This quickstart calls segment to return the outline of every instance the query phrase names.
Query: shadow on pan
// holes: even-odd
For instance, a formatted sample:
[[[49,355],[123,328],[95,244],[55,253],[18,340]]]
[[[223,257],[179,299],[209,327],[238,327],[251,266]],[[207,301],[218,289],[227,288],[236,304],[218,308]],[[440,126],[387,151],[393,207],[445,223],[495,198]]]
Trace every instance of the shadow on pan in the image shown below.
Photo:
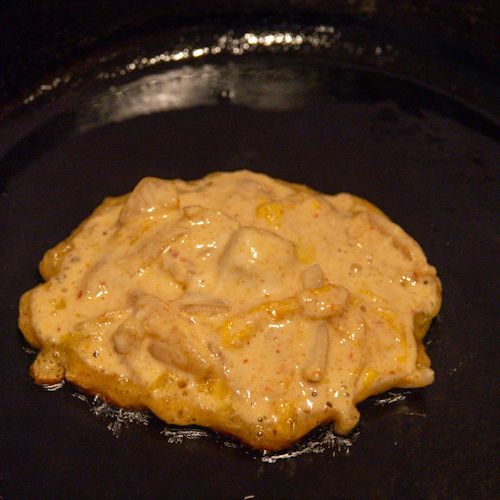
[[[285,498],[489,497],[498,491],[498,474],[489,458],[498,445],[496,426],[498,392],[493,377],[496,366],[495,263],[499,248],[496,222],[498,167],[498,126],[491,117],[495,110],[475,107],[447,93],[450,87],[431,84],[409,71],[418,54],[397,40],[381,40],[381,33],[323,23],[305,26],[257,24],[181,37],[148,36],[141,42],[116,47],[55,76],[31,92],[0,121],[1,250],[3,286],[0,292],[2,336],[2,387],[5,402],[0,417],[0,494],[7,497],[102,496],[106,498],[143,496],[249,498]],[[35,269],[44,251],[65,237],[105,196],[127,193],[142,176],[197,178],[211,171],[249,168],[328,192],[348,191],[373,201],[420,242],[444,283],[443,307],[428,336],[428,348],[436,374],[436,384],[421,390],[396,392],[362,403],[360,427],[344,441],[334,437],[328,429],[317,430],[285,456],[255,454],[222,437],[192,429],[186,434],[149,416],[118,412],[88,398],[83,402],[68,385],[55,392],[43,392],[31,382],[26,371],[34,355],[27,351],[16,326],[18,297],[40,280]],[[432,58],[424,63],[454,76],[460,64]]]

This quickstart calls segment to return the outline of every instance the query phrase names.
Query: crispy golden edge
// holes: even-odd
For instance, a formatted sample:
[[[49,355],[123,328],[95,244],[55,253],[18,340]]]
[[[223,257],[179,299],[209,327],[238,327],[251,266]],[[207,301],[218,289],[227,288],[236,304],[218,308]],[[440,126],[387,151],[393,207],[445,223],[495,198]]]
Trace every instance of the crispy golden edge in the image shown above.
[[[85,220],[81,222],[77,228],[65,239],[52,248],[46,251],[39,265],[39,270],[43,279],[47,281],[59,272],[64,258],[73,247],[73,240],[83,229],[90,219],[102,212],[110,207],[124,203],[129,194],[121,196],[106,198]],[[19,302],[18,326],[26,340],[31,346],[40,349],[42,345],[32,324],[31,311],[31,298],[34,291],[39,287],[45,285],[42,283],[29,290],[22,295]]]
[[[63,352],[57,351],[58,358],[53,357],[56,351],[52,348],[42,349],[30,369],[30,373],[36,384],[49,384],[58,382],[65,379],[89,394],[98,394],[108,402],[120,407],[135,409],[148,408],[165,422],[180,425],[201,425],[232,436],[255,449],[279,450],[290,446],[319,425],[338,422],[340,415],[334,416],[330,414],[314,422],[291,419],[288,431],[281,429],[279,435],[274,428],[262,429],[260,437],[255,434],[255,426],[248,424],[233,413],[228,419],[226,425],[220,425],[220,414],[204,409],[184,400],[157,400],[148,395],[143,388],[132,382],[113,375],[106,375],[89,368],[71,348]],[[42,276],[46,281],[59,272],[64,257],[73,247],[73,239],[80,233],[91,218],[110,207],[125,203],[129,194],[120,197],[106,198],[101,205],[72,232],[70,236],[45,253],[39,267]],[[415,314],[414,329],[414,336],[417,343],[417,371],[419,366],[430,367],[430,361],[425,351],[423,339],[429,328],[433,318],[438,314],[441,303],[441,281],[436,277],[438,301],[433,311],[426,315]],[[31,294],[36,287],[21,296],[19,308],[19,326],[25,338],[33,347],[42,348],[41,343],[37,336],[31,320]],[[355,213],[364,211],[376,213],[390,219],[377,207],[363,198],[351,195],[354,202],[351,211]],[[380,384],[356,403],[368,397],[385,391],[395,386],[393,382],[386,384]],[[280,181],[298,191],[316,192],[306,186]],[[403,382],[399,387],[416,387]],[[51,361],[53,365],[52,371],[47,369],[47,365]],[[215,173],[206,177],[221,175]],[[336,427],[336,432],[343,433]],[[178,414],[182,409],[182,417]]]
[[[40,384],[55,384],[64,379],[76,386],[82,391],[93,395],[97,394],[111,404],[120,407],[138,410],[149,409],[161,419],[174,425],[200,425],[231,436],[256,449],[279,450],[290,446],[318,425],[333,422],[339,419],[329,415],[314,422],[293,419],[277,432],[275,427],[262,427],[261,435],[257,435],[256,426],[247,423],[234,414],[231,407],[219,408],[216,412],[200,408],[187,398],[153,399],[145,388],[115,375],[103,374],[91,368],[80,358],[78,353],[70,347],[64,350],[55,347],[42,349],[32,366],[30,372],[35,381]],[[227,412],[223,420],[220,415]]]
[[[441,283],[438,277],[434,276],[432,279],[436,287],[436,291],[437,301],[433,310],[429,313],[417,312],[414,317],[414,328],[413,335],[417,343],[417,348],[420,347],[423,354],[427,359],[425,366],[430,367],[430,360],[425,354],[425,349],[423,345],[423,340],[429,328],[433,318],[437,315],[441,307],[442,293]],[[369,212],[373,212],[383,217],[390,222],[394,224],[390,217],[369,201],[354,195],[349,195],[353,198],[354,203],[351,209],[352,214],[359,213],[364,211]],[[405,233],[420,250],[425,255],[419,243],[404,231]]]
[[[40,349],[42,345],[37,335],[32,323],[31,306],[31,298],[36,287],[22,294],[19,303],[19,309],[18,326],[27,342],[34,348]]]
[[[427,383],[422,384],[421,379],[421,370],[430,370],[431,364],[430,359],[426,352],[425,347],[423,342],[433,320],[439,312],[442,302],[442,287],[441,282],[436,275],[433,279],[436,290],[437,301],[433,309],[430,313],[418,312],[415,314],[413,324],[413,336],[416,342],[417,354],[415,370],[410,374],[399,381],[395,386],[402,388],[416,388],[428,385]],[[354,202],[351,210],[352,214],[364,211],[376,213],[393,223],[393,221],[382,211],[376,206],[363,198],[354,195],[350,195]],[[382,383],[376,384],[355,403],[360,402],[368,397],[382,393],[394,387],[394,382],[384,384]],[[419,244],[409,235],[408,235],[419,249],[424,253]]]
[[[107,198],[65,239],[52,248],[46,251],[39,265],[39,270],[42,277],[46,282],[59,272],[64,258],[73,247],[73,239],[80,233],[91,218],[110,207],[124,203],[129,194],[117,197],[111,197]],[[20,299],[19,304],[18,326],[26,341],[33,347],[39,349],[43,347],[41,342],[32,323],[31,300],[34,291],[39,287],[46,285],[46,283],[41,283],[23,294]],[[37,380],[34,376],[36,382],[41,384],[46,382]]]
[[[59,272],[64,258],[73,248],[73,241],[76,236],[81,233],[90,219],[111,207],[124,203],[129,195],[126,195],[106,198],[87,218],[82,221],[79,225],[68,237],[46,252],[43,257],[39,265],[39,272],[46,281]]]

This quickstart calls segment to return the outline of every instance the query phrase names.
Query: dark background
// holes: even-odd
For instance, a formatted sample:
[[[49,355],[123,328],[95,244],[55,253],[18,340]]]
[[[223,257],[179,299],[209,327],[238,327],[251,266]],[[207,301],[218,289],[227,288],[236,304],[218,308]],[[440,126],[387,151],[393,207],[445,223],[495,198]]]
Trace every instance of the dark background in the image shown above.
[[[498,126],[490,117],[498,116],[497,33],[497,2],[445,1],[233,1],[204,2],[70,1],[4,2],[0,4],[0,268],[0,374],[0,497],[10,498],[152,498],[241,498],[252,493],[259,498],[493,498],[499,496],[498,449],[498,316],[496,312],[498,281]],[[429,335],[429,350],[437,375],[436,383],[424,390],[412,391],[402,403],[385,407],[363,402],[360,435],[348,455],[328,452],[266,465],[246,450],[226,447],[217,436],[172,446],[159,434],[163,424],[153,419],[148,428],[132,424],[117,440],[107,428],[109,421],[96,418],[68,385],[56,393],[46,393],[31,382],[26,372],[32,360],[16,327],[18,296],[40,280],[35,268],[43,251],[64,237],[105,195],[126,193],[142,175],[198,177],[210,170],[240,168],[243,164],[327,191],[349,190],[375,202],[420,241],[444,283],[444,306]],[[24,106],[21,101],[37,87],[72,66],[74,75],[91,73],[102,57],[112,59],[129,41],[164,31],[173,40],[184,26],[236,26],[266,20],[333,22],[355,38],[375,30],[401,41],[401,54],[413,56],[383,68],[404,79],[357,70],[327,71],[333,78],[303,106],[282,112],[256,110],[227,103],[146,116],[80,133],[74,117],[104,88],[69,86]],[[267,57],[275,65],[300,62],[259,52],[246,60],[252,65]]]

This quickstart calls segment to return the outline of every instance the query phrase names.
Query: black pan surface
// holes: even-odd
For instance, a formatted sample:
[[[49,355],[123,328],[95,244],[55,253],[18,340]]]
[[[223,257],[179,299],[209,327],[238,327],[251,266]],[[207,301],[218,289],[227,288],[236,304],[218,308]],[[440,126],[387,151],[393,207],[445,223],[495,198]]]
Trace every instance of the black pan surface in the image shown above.
[[[496,266],[498,257],[497,204],[499,146],[497,125],[489,117],[494,110],[482,110],[398,71],[394,63],[405,47],[371,45],[373,40],[355,33],[341,52],[324,43],[342,31],[323,26],[309,29],[241,30],[211,44],[182,40],[165,50],[165,42],[151,39],[96,58],[35,92],[0,122],[1,255],[0,322],[1,328],[0,497],[11,498],[151,498],[492,498],[500,493],[495,455],[498,445]],[[361,404],[361,425],[347,440],[334,439],[326,429],[318,430],[289,452],[293,458],[253,452],[213,432],[193,439],[149,416],[149,425],[84,398],[68,385],[51,393],[34,385],[26,372],[33,359],[17,328],[17,302],[22,293],[40,281],[36,268],[44,251],[64,238],[105,196],[127,193],[143,175],[193,179],[212,171],[249,168],[330,193],[348,191],[371,200],[416,238],[443,281],[443,306],[426,339],[436,375],[436,384],[421,390],[394,392]],[[244,47],[244,33],[257,35],[256,49]],[[359,60],[357,49],[370,50],[370,58]],[[274,36],[278,33],[294,35],[290,43]],[[210,51],[198,56],[193,50],[206,48]],[[275,40],[261,38],[272,33]]]

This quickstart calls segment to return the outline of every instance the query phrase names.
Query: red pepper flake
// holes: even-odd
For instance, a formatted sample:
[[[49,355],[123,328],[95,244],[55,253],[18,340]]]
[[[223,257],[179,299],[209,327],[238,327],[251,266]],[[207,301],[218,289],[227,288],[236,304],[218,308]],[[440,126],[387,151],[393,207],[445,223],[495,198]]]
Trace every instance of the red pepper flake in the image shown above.
[[[80,289],[77,294],[77,297],[78,299],[82,297],[83,293],[82,289],[81,291]]]

